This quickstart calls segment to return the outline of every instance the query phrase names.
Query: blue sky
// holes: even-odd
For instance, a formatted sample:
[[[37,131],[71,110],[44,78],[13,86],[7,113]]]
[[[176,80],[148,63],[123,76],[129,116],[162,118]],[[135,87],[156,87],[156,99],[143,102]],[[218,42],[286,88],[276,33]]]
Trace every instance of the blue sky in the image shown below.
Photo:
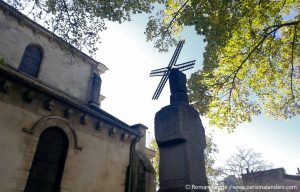
[[[149,77],[150,70],[158,68],[165,67],[171,58],[175,48],[171,49],[169,53],[159,53],[153,47],[152,42],[146,42],[144,32],[148,15],[135,15],[131,22],[122,24],[108,23],[108,30],[101,33],[101,43],[95,59],[105,64],[109,69],[102,77],[102,94],[107,97],[102,104],[102,108],[129,124],[141,123],[149,127],[147,139],[153,138],[154,130],[154,117],[156,112],[161,108],[169,104],[169,89],[168,84],[164,89],[158,101],[151,100],[153,94],[160,80],[160,77]],[[253,148],[255,152],[261,153],[263,158],[273,164],[275,168],[280,167],[284,167],[289,174],[295,174],[297,167],[300,167],[300,154],[297,149],[300,147],[300,116],[287,120],[275,120],[261,115],[254,118],[251,123],[245,123],[238,127],[235,132],[230,134],[224,129],[217,129],[208,125],[208,120],[202,117],[203,124],[208,132],[214,131],[214,142],[218,145],[219,153],[216,157],[217,159],[217,165],[222,165],[227,158],[234,152],[237,146],[249,148]],[[187,76],[192,72],[196,71],[202,68],[203,52],[205,45],[200,36],[196,36],[193,28],[187,28],[182,35],[186,40],[177,63],[197,59],[196,64],[194,69],[186,72]]]

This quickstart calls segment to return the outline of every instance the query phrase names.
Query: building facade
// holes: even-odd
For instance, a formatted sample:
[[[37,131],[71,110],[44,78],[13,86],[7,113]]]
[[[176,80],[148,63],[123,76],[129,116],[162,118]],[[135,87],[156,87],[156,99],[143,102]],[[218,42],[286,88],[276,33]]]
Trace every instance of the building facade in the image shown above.
[[[300,191],[300,176],[298,175],[292,175],[286,174],[284,168],[276,168],[278,169],[263,170],[265,171],[249,172],[247,173],[242,175],[242,179],[243,183],[244,186],[249,187],[251,186],[254,189],[250,189],[246,191],[252,192],[265,191],[270,191],[291,192],[296,192]]]
[[[0,178],[0,192],[24,191],[53,192],[61,191],[68,192],[94,192],[155,191],[155,174],[147,158],[140,158],[148,153],[145,144],[145,126],[139,124],[131,126],[114,117],[100,108],[101,101],[104,97],[100,95],[101,83],[101,75],[108,69],[105,65],[96,61],[34,22],[4,2],[0,0],[0,133]]]

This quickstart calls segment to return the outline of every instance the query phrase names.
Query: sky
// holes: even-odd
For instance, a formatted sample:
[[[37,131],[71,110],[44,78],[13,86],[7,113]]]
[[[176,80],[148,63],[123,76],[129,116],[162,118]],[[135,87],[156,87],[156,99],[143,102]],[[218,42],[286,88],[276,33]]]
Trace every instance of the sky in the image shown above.
[[[101,33],[101,43],[98,45],[99,49],[96,55],[96,59],[106,65],[109,69],[106,73],[102,75],[102,83],[101,94],[107,98],[101,103],[101,108],[115,116],[130,125],[141,123],[148,127],[148,131],[147,140],[154,138],[154,119],[155,113],[165,106],[169,104],[169,99],[170,91],[167,83],[158,100],[151,100],[152,96],[160,80],[160,77],[148,77],[151,70],[167,66],[173,54],[175,48],[171,49],[168,53],[160,53],[154,48],[152,42],[147,42],[144,33],[147,20],[147,15],[137,15],[132,18],[132,21],[121,24],[111,23],[107,23],[108,29]],[[275,120],[263,115],[253,118],[252,123],[245,123],[239,126],[234,133],[228,133],[226,129],[219,129],[208,125],[208,119],[201,117],[202,121],[207,133],[213,132],[213,139],[219,148],[219,152],[216,156],[216,166],[220,166],[235,152],[237,147],[252,148],[254,151],[262,154],[262,158],[273,164],[274,168],[284,167],[288,174],[296,174],[298,166],[300,168],[300,155],[299,151],[300,141],[300,117],[295,117],[289,120]],[[188,61],[196,59],[196,64],[194,69],[185,72],[188,78],[192,72],[197,71],[202,68],[204,45],[202,36],[196,36],[193,28],[186,28],[181,36],[186,40],[177,63]]]

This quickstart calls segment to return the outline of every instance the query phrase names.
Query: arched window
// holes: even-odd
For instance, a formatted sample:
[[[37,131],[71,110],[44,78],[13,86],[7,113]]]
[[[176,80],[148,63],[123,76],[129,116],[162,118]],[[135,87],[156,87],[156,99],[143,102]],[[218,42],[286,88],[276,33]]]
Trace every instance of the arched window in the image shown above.
[[[60,187],[62,177],[66,158],[68,149],[68,139],[64,131],[57,127],[51,127],[42,132],[39,139],[35,154],[33,160],[28,178],[24,192],[58,192]]]
[[[19,71],[31,76],[36,77],[37,77],[39,70],[42,58],[42,52],[40,48],[36,45],[29,45],[27,46],[26,47],[24,53],[22,57],[21,62],[18,68]]]

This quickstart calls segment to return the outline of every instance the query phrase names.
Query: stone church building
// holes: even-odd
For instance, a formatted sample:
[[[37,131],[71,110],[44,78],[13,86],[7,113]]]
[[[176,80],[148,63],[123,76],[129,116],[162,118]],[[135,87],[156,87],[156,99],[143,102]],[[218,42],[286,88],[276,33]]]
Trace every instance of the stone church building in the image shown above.
[[[96,61],[28,18],[4,2],[0,0],[0,163],[0,192],[7,192],[108,192],[155,192],[155,174],[149,159],[153,152],[145,147],[145,141],[146,127],[141,124],[130,126],[100,108],[101,101],[104,97],[100,94],[101,82],[101,75],[108,69],[105,65]]]

